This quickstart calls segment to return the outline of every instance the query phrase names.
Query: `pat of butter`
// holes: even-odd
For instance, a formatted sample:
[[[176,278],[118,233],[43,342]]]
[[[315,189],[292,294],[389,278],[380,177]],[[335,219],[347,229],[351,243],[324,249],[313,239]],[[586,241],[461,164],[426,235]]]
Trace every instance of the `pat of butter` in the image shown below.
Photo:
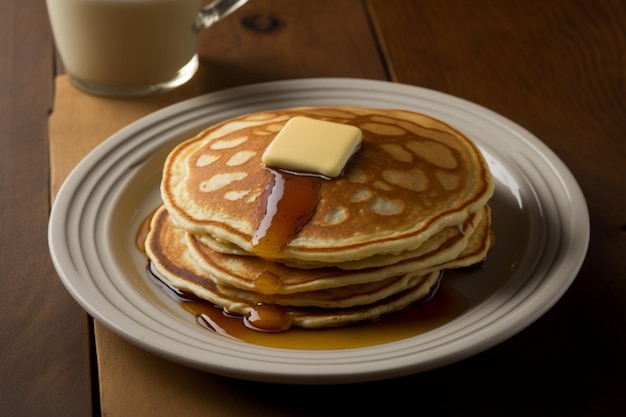
[[[361,130],[355,126],[313,119],[307,117],[297,116],[290,119],[276,136],[267,148],[262,156],[262,161],[265,165],[299,172],[320,174],[329,177],[336,177],[341,174],[347,162],[359,146],[362,140]]]

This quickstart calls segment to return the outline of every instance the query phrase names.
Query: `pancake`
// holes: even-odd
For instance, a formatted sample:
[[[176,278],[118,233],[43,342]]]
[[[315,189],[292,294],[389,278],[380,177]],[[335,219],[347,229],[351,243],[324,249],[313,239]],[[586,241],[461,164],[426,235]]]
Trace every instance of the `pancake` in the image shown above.
[[[347,164],[342,176],[334,179],[321,181],[318,203],[310,218],[273,259],[293,265],[333,265],[366,259],[381,255],[397,255],[416,250],[425,242],[447,227],[462,225],[468,217],[482,208],[493,193],[493,180],[479,150],[469,139],[448,125],[424,115],[406,111],[339,107],[335,108],[301,108],[270,111],[239,117],[208,128],[197,136],[180,144],[169,154],[164,167],[161,194],[167,210],[178,225],[201,240],[224,243],[225,252],[255,254],[252,241],[259,224],[259,213],[266,185],[270,182],[272,173],[261,163],[261,155],[276,134],[293,116],[303,116],[357,126],[363,132],[363,141],[359,150]]]
[[[154,214],[146,241],[145,249],[159,277],[176,288],[190,292],[205,300],[222,307],[230,314],[249,315],[260,305],[280,306],[282,314],[289,318],[290,325],[311,329],[340,326],[362,321],[377,319],[382,315],[401,310],[414,303],[429,297],[431,291],[438,283],[440,275],[439,271],[415,276],[409,274],[365,284],[350,285],[328,290],[299,292],[295,294],[264,294],[252,291],[248,291],[220,284],[201,269],[190,254],[185,237],[186,232],[172,223],[164,207],[160,207]]]
[[[191,255],[201,270],[218,282],[245,290],[262,292],[256,278],[265,273],[275,276],[276,285],[272,289],[272,294],[289,294],[305,291],[321,290],[374,282],[406,274],[414,275],[419,274],[423,275],[434,270],[446,269],[452,266],[456,268],[474,265],[486,256],[488,245],[489,216],[476,216],[472,218],[476,223],[463,235],[455,227],[456,236],[448,239],[439,245],[411,252],[414,256],[394,256],[395,262],[379,267],[370,267],[359,269],[344,269],[334,266],[328,266],[321,268],[298,268],[252,256],[242,256],[219,253],[204,245],[188,232],[185,237]]]
[[[442,263],[455,258],[464,250],[475,228],[479,226],[487,230],[490,226],[490,208],[486,205],[477,212],[472,214],[460,225],[447,227],[431,237],[417,249],[396,254],[382,254],[359,260],[333,263],[333,267],[349,270],[358,270],[392,265],[408,259],[425,259],[428,254],[431,264]],[[189,235],[189,243],[199,262],[203,256],[219,256],[212,253],[254,256],[227,242],[215,239],[207,235]],[[304,269],[329,267],[329,263],[309,262],[297,260],[282,259],[279,261],[286,265]],[[202,248],[203,244],[207,248]]]
[[[372,320],[428,299],[436,289],[445,270],[481,264],[492,245],[490,208],[488,204],[495,187],[486,162],[472,141],[445,123],[415,112],[347,107],[320,108],[304,107],[249,114],[219,123],[175,147],[165,161],[161,185],[162,204],[154,214],[144,247],[157,275],[173,286],[222,307],[227,313],[243,315],[258,330],[281,331],[293,326],[315,329]],[[337,177],[327,178],[310,172],[296,173],[264,165],[262,155],[287,122],[298,116],[359,127],[363,138]],[[261,248],[257,243],[269,218],[269,225],[281,227],[279,245]],[[311,144],[314,136],[301,143]],[[309,151],[300,153],[309,159]]]

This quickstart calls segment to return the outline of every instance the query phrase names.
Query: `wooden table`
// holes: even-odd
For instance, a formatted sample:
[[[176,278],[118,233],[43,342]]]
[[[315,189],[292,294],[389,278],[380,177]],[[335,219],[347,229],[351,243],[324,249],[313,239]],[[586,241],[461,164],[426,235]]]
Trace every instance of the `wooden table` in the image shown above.
[[[400,412],[427,415],[511,415],[626,416],[626,164],[626,3],[622,0],[530,0],[522,1],[472,0],[316,0],[254,0],[215,27],[203,32],[200,39],[201,71],[187,86],[168,94],[135,101],[109,102],[71,90],[56,59],[43,0],[3,0],[0,6],[0,274],[2,293],[0,300],[0,415],[19,416],[301,415],[384,415]],[[93,322],[65,291],[52,266],[47,248],[47,223],[51,198],[62,179],[82,155],[119,127],[157,108],[199,94],[260,81],[325,76],[388,80],[439,90],[481,104],[527,128],[551,147],[573,172],[587,198],[591,220],[591,239],[587,259],[570,289],[548,313],[510,340],[464,361],[436,370],[396,380],[340,386],[287,386],[238,381],[199,372],[159,359],[133,346]],[[58,128],[58,114],[75,110],[79,121],[84,102],[111,118],[105,128],[95,129],[77,150],[61,139],[50,141],[49,130]],[[84,119],[77,128],[89,128]]]

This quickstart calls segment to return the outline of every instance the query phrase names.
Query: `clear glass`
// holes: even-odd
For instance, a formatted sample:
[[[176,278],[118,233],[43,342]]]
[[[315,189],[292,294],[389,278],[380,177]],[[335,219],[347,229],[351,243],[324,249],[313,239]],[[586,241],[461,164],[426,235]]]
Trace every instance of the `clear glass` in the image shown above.
[[[205,7],[201,6],[200,0],[46,0],[55,42],[69,79],[76,87],[91,94],[116,97],[136,97],[166,91],[181,85],[193,77],[198,67],[197,44],[197,32],[212,25],[244,4],[247,0],[217,0]]]

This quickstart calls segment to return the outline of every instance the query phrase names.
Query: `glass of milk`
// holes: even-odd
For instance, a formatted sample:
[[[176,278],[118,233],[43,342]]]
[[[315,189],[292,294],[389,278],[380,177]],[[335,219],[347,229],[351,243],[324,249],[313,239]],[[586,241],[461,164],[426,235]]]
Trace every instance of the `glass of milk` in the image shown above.
[[[174,88],[188,81],[198,69],[197,44],[197,33],[216,22],[244,4],[248,0],[217,0],[203,8],[200,0],[46,0],[50,20],[56,45],[70,81],[81,90],[96,95],[119,97],[141,96],[164,91]]]

